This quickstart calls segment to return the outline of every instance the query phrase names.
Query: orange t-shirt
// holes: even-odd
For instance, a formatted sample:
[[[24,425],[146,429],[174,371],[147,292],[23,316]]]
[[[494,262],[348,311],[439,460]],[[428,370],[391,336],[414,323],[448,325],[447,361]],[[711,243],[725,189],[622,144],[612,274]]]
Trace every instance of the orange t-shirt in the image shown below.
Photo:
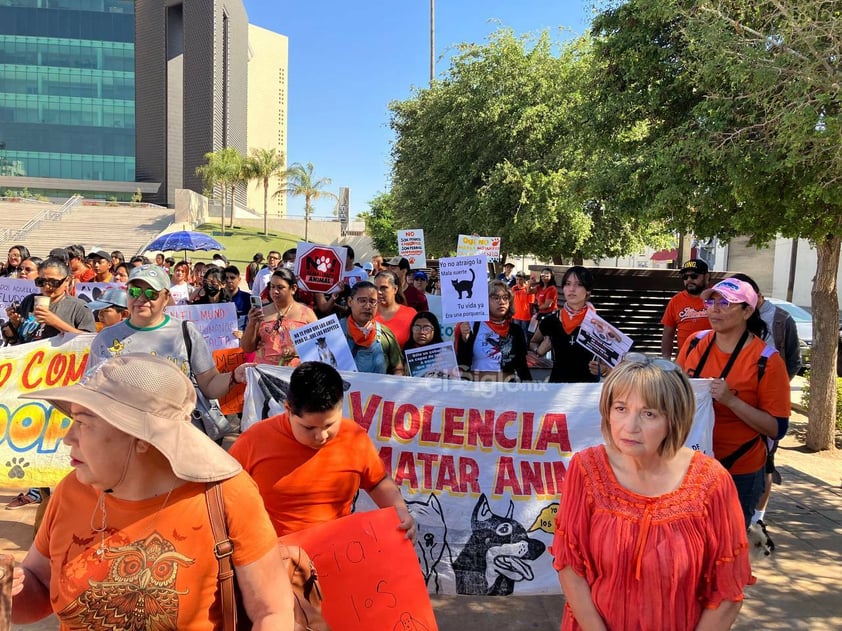
[[[403,348],[410,336],[410,325],[417,312],[413,309],[405,305],[398,305],[399,309],[391,319],[387,320],[379,313],[375,314],[374,320],[389,327],[393,333],[400,347]]]
[[[154,628],[202,631],[221,628],[221,608],[216,604],[218,564],[213,552],[215,541],[211,529],[203,484],[188,482],[173,490],[165,505],[161,496],[139,501],[127,501],[105,494],[106,527],[105,553],[98,556],[101,537],[90,525],[100,525],[101,513],[97,507],[99,491],[78,481],[74,472],[60,482],[52,496],[34,543],[38,551],[50,560],[50,596],[53,609],[60,619],[62,630]],[[255,484],[245,472],[221,483],[230,535],[234,544],[233,563],[242,567],[260,559],[277,546],[277,538],[267,517]]]
[[[555,285],[550,284],[547,288],[540,284],[535,293],[535,304],[539,305],[538,314],[548,314],[557,310],[558,291]],[[541,306],[548,301],[552,301],[550,305],[542,308]]]
[[[367,433],[354,421],[343,417],[338,434],[321,449],[314,449],[298,442],[293,435],[288,414],[284,413],[254,424],[236,440],[229,452],[255,480],[278,537],[321,523],[327,522],[350,514],[354,498],[359,489],[370,491],[386,477],[385,467]]]
[[[513,318],[517,320],[531,320],[531,311],[530,307],[532,295],[528,293],[528,286],[520,287],[516,285],[511,288],[513,293],[514,301],[514,313]]]
[[[687,338],[695,332],[710,329],[710,323],[701,296],[694,296],[684,290],[671,298],[661,320],[661,324],[676,328],[677,340],[677,348],[681,351]]]
[[[764,411],[777,418],[788,418],[791,413],[790,384],[784,361],[777,352],[768,357],[763,377],[758,381],[758,361],[767,344],[757,337],[753,337],[741,350],[725,380],[731,390],[737,397],[753,407]],[[713,438],[714,455],[719,459],[726,458],[744,444],[758,435],[757,431],[746,424],[729,408],[714,401],[715,420]],[[686,372],[695,371],[708,345],[713,344],[711,351],[700,373],[693,376],[697,378],[719,378],[731,355],[720,350],[715,343],[711,332],[697,343],[693,350],[689,352],[689,342],[681,348],[676,361]],[[730,473],[735,474],[753,473],[762,467],[766,460],[765,441],[760,440],[730,468]]]

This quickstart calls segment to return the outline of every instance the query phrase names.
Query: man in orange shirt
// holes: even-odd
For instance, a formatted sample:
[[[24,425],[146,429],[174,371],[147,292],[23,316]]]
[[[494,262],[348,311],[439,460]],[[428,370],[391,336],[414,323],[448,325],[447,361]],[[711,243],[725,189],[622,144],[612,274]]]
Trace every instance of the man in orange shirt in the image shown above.
[[[254,424],[236,440],[229,452],[255,480],[277,534],[281,536],[349,515],[357,492],[362,488],[380,508],[394,507],[400,519],[399,529],[406,531],[407,538],[414,541],[417,528],[395,483],[387,473],[374,445],[365,430],[355,422],[342,416],[344,385],[340,374],[329,365],[318,362],[303,362],[291,375],[285,413]]]
[[[517,272],[515,275],[515,285],[511,287],[514,298],[514,314],[513,319],[514,323],[521,327],[527,341],[531,336],[528,332],[528,328],[531,317],[531,301],[532,295],[529,294],[529,288],[527,284],[527,275],[523,272]]]
[[[678,339],[678,352],[682,349],[686,340],[695,332],[710,329],[710,323],[700,294],[708,287],[710,279],[709,269],[707,263],[700,259],[689,259],[683,266],[680,271],[685,290],[675,295],[669,302],[661,321],[664,326],[661,344],[661,353],[664,358],[671,359],[676,335]]]

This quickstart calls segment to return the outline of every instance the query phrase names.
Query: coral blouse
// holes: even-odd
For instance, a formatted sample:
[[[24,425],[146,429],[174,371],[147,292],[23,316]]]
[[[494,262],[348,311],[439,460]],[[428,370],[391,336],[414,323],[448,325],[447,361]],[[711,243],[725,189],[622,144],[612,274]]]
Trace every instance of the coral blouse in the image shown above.
[[[744,586],[755,582],[751,574],[743,515],[731,477],[717,461],[698,452],[694,454],[680,487],[658,497],[641,496],[618,484],[603,444],[574,454],[566,474],[552,549],[556,571],[568,566],[587,580],[596,609],[610,629],[656,629],[663,631],[694,630],[705,608],[717,608],[722,601],[742,601]],[[567,631],[581,629],[566,603],[561,629]]]

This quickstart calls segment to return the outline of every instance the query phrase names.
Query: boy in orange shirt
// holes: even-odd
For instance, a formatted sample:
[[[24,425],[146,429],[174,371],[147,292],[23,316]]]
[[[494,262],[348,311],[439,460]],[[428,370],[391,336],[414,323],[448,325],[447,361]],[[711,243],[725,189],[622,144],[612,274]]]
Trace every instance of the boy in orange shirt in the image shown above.
[[[400,519],[399,529],[406,531],[407,538],[414,541],[416,528],[398,488],[387,473],[374,445],[363,428],[352,420],[342,417],[344,385],[340,374],[329,365],[318,362],[303,362],[291,375],[285,413],[270,418],[253,425],[236,440],[229,452],[255,480],[267,511],[279,537],[318,524],[349,515],[357,492],[362,488],[380,508],[394,506]]]

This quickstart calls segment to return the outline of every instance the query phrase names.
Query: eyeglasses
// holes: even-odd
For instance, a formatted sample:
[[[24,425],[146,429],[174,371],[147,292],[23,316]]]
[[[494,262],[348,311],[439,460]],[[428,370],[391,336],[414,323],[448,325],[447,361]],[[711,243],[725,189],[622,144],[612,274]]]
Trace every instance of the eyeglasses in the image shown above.
[[[151,288],[142,289],[142,288],[135,286],[129,286],[127,290],[128,296],[134,299],[139,299],[143,294],[149,301],[153,301],[157,300],[162,292]]]
[[[703,303],[706,309],[711,309],[715,306],[722,310],[727,309],[733,304],[734,304],[723,298],[717,300],[713,299],[704,299]]]
[[[365,305],[373,306],[378,304],[378,300],[374,299],[369,299],[360,297],[354,299],[357,303],[364,306]]]
[[[694,280],[700,277],[701,275],[702,274],[694,273],[687,273],[682,275],[682,280],[686,281],[687,280]]]
[[[53,289],[56,289],[62,285],[66,281],[68,277],[67,276],[61,279],[53,279],[43,278],[39,277],[34,280],[35,285],[40,288],[46,286],[48,286]]]
[[[434,327],[431,325],[420,325],[416,324],[412,326],[413,330],[422,332],[427,333],[431,333],[434,331]]]
[[[501,302],[510,302],[510,297],[506,294],[494,294],[489,297],[491,298]]]
[[[675,371],[681,371],[681,368],[675,363],[669,360],[662,358],[652,358],[643,353],[635,352],[629,352],[624,355],[622,361],[646,366],[647,365],[653,365],[666,372]]]

